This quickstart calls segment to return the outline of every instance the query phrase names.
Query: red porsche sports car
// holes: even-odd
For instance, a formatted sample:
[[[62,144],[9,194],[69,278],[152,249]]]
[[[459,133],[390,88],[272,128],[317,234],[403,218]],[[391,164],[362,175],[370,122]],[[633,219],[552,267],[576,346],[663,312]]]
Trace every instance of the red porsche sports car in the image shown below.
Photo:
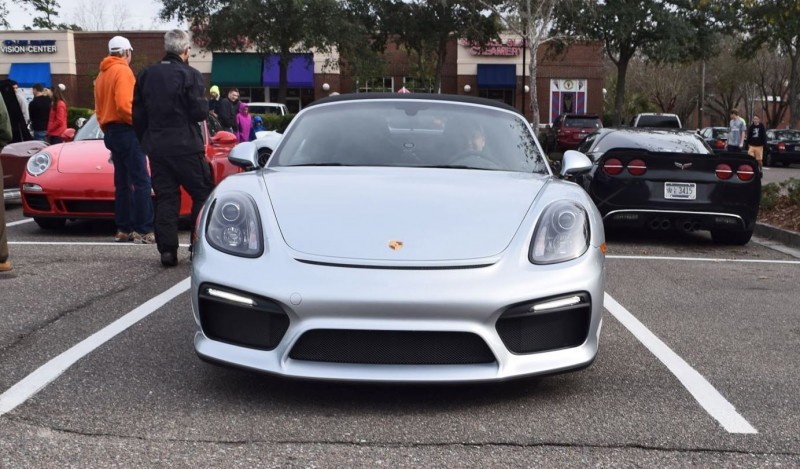
[[[103,141],[103,133],[93,115],[75,134],[73,141],[45,147],[30,157],[20,183],[24,215],[32,218],[41,228],[52,229],[64,226],[68,219],[114,219],[114,198],[113,165],[109,162],[110,154]],[[201,122],[204,137],[206,158],[210,166],[213,184],[217,184],[228,175],[237,173],[242,170],[229,163],[227,155],[237,142],[236,135],[225,131],[215,132],[212,136],[206,123]],[[191,200],[186,192],[182,191],[180,215],[185,218],[191,214]]]

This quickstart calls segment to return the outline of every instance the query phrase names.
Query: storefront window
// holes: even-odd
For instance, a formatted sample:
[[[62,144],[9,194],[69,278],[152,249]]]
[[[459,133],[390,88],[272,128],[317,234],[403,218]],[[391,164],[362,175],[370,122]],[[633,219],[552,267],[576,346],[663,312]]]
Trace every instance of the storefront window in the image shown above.
[[[356,82],[358,87],[357,92],[363,93],[368,92],[394,92],[394,77],[384,77],[382,78],[374,78]]]
[[[502,102],[511,106],[514,106],[514,89],[501,89],[481,88],[479,91],[479,96],[481,97],[490,99]]]
[[[409,90],[416,93],[436,93],[435,85],[435,81],[432,79],[422,78],[408,77],[404,77],[404,86]]]

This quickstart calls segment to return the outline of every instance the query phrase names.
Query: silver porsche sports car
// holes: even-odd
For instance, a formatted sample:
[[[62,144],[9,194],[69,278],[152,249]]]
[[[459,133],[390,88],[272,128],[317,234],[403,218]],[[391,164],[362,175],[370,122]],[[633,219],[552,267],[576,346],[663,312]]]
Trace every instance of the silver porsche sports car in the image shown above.
[[[591,365],[597,354],[604,291],[605,247],[602,219],[583,188],[553,174],[528,122],[512,108],[494,101],[453,96],[401,94],[352,94],[322,99],[300,112],[277,142],[265,166],[259,142],[239,143],[228,159],[249,171],[222,180],[209,198],[198,221],[192,270],[192,306],[198,329],[193,344],[203,360],[292,377],[364,381],[487,381],[575,370]],[[571,150],[564,155],[561,176],[590,170],[590,160]]]

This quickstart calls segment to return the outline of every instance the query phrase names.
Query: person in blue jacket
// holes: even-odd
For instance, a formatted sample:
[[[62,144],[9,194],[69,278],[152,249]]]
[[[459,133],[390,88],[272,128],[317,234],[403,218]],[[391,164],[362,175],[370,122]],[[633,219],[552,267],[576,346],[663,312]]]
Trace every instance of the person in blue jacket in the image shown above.
[[[249,141],[252,141],[256,139],[256,132],[264,131],[268,129],[266,129],[263,124],[263,120],[261,116],[257,115],[253,117],[253,124],[251,128],[249,137]]]

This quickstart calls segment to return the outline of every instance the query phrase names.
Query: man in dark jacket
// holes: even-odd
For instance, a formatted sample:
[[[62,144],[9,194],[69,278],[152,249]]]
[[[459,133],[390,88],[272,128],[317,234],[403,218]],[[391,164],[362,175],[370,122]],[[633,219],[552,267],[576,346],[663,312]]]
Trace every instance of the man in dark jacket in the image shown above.
[[[25,117],[19,102],[15,89],[16,83],[14,80],[7,79],[0,81],[0,92],[4,101],[10,121],[13,137],[11,143],[32,140]]]
[[[40,82],[33,85],[33,91],[34,97],[29,104],[29,114],[31,123],[31,127],[33,131],[33,138],[36,140],[45,141],[47,134],[47,127],[52,103],[50,97],[44,94],[44,87]]]
[[[748,154],[757,160],[760,168],[762,166],[763,152],[763,148],[766,142],[766,130],[764,125],[760,122],[760,118],[758,115],[754,115],[750,126],[748,127],[746,137],[746,142],[749,146],[748,150]]]
[[[236,117],[239,112],[239,108],[240,104],[238,88],[230,89],[226,98],[220,99],[217,110],[218,118],[223,129],[232,133],[235,133],[238,129]]]
[[[153,189],[155,193],[155,234],[162,265],[169,267],[177,265],[178,233],[178,221],[180,205],[180,187],[184,188],[192,198],[191,222],[192,226],[212,188],[209,166],[204,155],[204,144],[200,122],[206,119],[208,111],[204,82],[201,74],[189,66],[190,38],[185,31],[174,29],[165,34],[165,56],[161,61],[142,70],[136,80],[133,103],[133,124],[138,138],[149,157]]]

